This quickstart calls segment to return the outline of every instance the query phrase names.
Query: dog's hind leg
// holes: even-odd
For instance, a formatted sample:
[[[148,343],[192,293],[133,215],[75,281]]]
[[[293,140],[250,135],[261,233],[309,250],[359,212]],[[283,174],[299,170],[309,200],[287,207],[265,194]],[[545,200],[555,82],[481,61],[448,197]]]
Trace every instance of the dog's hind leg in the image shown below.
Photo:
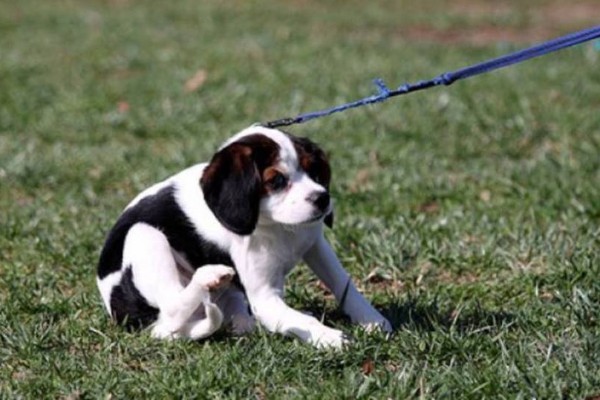
[[[174,338],[180,336],[188,336],[183,332],[187,322],[197,309],[204,303],[207,321],[213,333],[219,327],[222,321],[222,316],[219,310],[210,300],[210,291],[229,283],[234,274],[233,269],[222,265],[209,265],[196,270],[190,281],[186,284],[186,280],[179,271],[167,238],[160,230],[146,224],[138,223],[131,228],[126,238],[123,259],[124,265],[130,265],[132,269],[134,282],[136,287],[149,304],[159,309],[158,319],[154,324],[152,330],[152,336],[159,338]]]
[[[189,284],[179,292],[177,303],[170,302],[161,309],[158,321],[152,331],[154,337],[186,337],[192,339],[199,339],[209,336],[221,327],[223,320],[223,314],[216,304],[211,300],[211,292],[229,284],[235,273],[233,268],[222,265],[207,265],[196,270]],[[194,320],[194,315],[201,306],[204,315],[198,320]]]
[[[195,340],[204,338],[211,335],[221,327],[224,320],[224,316],[219,305],[211,299],[211,292],[221,289],[223,291],[214,296],[220,298],[231,289],[226,287],[230,282],[235,272],[232,268],[222,265],[207,265],[202,267],[195,272],[190,285],[195,285],[197,290],[202,292],[202,314],[200,318],[196,319],[192,316],[181,328],[178,332],[178,336],[184,337]]]

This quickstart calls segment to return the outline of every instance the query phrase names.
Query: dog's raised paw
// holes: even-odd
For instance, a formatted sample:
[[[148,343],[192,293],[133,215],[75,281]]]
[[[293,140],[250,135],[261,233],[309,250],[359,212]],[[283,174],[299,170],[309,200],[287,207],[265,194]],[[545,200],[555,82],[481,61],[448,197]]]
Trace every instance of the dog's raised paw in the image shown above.
[[[206,289],[213,290],[226,286],[230,283],[235,273],[233,268],[223,265],[211,265],[202,267],[195,272],[193,278],[194,283],[201,286]]]

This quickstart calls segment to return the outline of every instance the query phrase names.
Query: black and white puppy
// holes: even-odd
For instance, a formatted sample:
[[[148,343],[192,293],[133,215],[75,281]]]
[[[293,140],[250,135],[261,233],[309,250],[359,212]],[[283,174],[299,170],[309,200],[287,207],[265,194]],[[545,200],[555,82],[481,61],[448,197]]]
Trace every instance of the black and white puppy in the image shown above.
[[[322,150],[310,140],[255,125],[244,130],[229,140],[219,149],[210,162],[193,166],[145,190],[129,204],[108,235],[99,260],[97,283],[107,310],[116,321],[130,327],[151,327],[152,336],[160,338],[205,338],[225,324],[238,334],[254,329],[254,316],[267,330],[294,336],[320,347],[341,347],[344,342],[343,332],[325,326],[315,318],[290,308],[284,301],[284,278],[300,260],[304,260],[342,304],[342,309],[353,321],[369,328],[377,327],[390,332],[391,325],[357,290],[324,237],[323,226],[332,216],[332,206],[329,195],[330,167]]]

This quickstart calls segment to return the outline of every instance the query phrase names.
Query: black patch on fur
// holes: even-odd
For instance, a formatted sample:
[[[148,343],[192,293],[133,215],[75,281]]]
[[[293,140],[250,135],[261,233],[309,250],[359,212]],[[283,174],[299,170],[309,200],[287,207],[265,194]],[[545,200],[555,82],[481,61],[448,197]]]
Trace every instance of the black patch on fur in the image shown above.
[[[176,202],[174,195],[175,188],[171,185],[162,189],[156,194],[143,198],[135,205],[126,210],[120,217],[108,236],[100,256],[98,267],[98,277],[102,279],[111,273],[121,269],[124,244],[126,236],[130,228],[137,223],[145,223],[158,229],[164,233],[171,247],[184,255],[190,264],[196,269],[206,264],[221,264],[233,266],[233,262],[227,252],[223,251],[215,245],[199,235],[192,224]]]
[[[125,269],[119,284],[113,288],[110,298],[110,304],[112,312],[112,317],[120,324],[131,330],[143,328],[157,320],[159,310],[148,303],[135,286],[133,282],[133,273],[130,266]]]

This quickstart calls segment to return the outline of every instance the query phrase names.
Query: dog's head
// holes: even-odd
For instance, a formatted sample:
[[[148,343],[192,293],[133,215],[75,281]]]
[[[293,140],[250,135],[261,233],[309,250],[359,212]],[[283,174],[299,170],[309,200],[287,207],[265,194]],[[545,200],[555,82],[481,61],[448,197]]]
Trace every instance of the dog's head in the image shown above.
[[[330,198],[328,190],[331,176],[330,168],[324,152],[314,143],[308,139],[296,137],[277,130],[254,126],[241,132],[226,142],[214,156],[204,171],[200,182],[206,203],[221,224],[231,231],[241,235],[250,235],[258,224],[271,224],[300,225],[318,223],[324,220],[330,224],[332,213]]]

